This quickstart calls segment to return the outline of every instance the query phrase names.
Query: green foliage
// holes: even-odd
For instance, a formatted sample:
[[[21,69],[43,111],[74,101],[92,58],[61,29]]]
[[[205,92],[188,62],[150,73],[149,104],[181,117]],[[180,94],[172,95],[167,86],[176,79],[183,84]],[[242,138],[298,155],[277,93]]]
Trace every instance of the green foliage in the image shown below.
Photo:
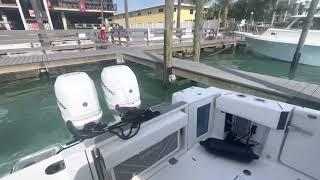
[[[208,10],[207,12],[208,12],[205,17],[207,19],[213,19],[214,17],[218,17],[219,11],[221,7],[223,12],[223,6],[228,5],[229,9],[228,18],[233,18],[237,21],[239,21],[243,19],[245,19],[249,20],[251,15],[251,12],[254,12],[254,20],[257,21],[264,21],[266,22],[271,20],[272,14],[274,10],[278,13],[283,13],[287,10],[291,11],[292,7],[287,7],[287,3],[285,2],[279,3],[277,9],[275,9],[275,4],[276,4],[277,0],[239,0],[235,2],[236,1],[230,0],[216,0],[217,3],[212,5]]]
[[[214,4],[210,6],[210,7],[206,12],[204,16],[204,19],[207,20],[218,19],[221,7],[222,6],[216,5],[218,4]]]

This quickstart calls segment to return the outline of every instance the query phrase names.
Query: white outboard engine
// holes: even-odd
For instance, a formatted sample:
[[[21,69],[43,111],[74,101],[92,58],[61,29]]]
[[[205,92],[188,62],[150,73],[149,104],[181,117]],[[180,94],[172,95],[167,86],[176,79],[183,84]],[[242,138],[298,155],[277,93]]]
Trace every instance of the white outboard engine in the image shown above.
[[[117,66],[112,66],[104,68],[101,75],[102,85],[103,90],[105,97],[106,102],[109,108],[112,112],[116,120],[116,121],[120,121],[121,115],[123,112],[119,109],[134,108],[139,108],[140,104],[141,104],[139,88],[138,83],[136,77],[134,73],[128,66],[122,65],[115,65]]]
[[[85,126],[92,123],[96,124],[100,123],[102,117],[102,113],[97,94],[95,86],[93,81],[86,73],[82,72],[75,72],[61,75],[57,77],[54,87],[58,105],[61,112],[63,118],[66,123],[70,121],[77,130],[83,130]]]

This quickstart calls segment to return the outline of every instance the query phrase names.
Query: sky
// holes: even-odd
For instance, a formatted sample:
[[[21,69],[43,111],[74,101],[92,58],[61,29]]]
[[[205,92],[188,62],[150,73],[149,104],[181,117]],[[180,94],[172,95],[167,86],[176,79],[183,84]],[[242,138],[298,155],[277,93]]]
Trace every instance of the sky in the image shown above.
[[[131,11],[143,8],[159,5],[164,4],[165,0],[128,0],[128,10]],[[119,13],[123,13],[124,11],[124,0],[113,0],[113,2],[117,4],[118,11],[116,12]]]

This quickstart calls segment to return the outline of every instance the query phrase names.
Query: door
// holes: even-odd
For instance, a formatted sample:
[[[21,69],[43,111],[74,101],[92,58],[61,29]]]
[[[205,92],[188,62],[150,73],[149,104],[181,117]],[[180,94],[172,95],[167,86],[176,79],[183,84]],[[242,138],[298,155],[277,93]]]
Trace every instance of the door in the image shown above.
[[[287,129],[287,135],[285,139],[283,148],[281,153],[280,160],[285,164],[305,174],[313,177],[320,180],[320,173],[319,169],[320,161],[320,116],[320,112],[311,109],[303,108],[296,108],[293,112],[292,120]]]

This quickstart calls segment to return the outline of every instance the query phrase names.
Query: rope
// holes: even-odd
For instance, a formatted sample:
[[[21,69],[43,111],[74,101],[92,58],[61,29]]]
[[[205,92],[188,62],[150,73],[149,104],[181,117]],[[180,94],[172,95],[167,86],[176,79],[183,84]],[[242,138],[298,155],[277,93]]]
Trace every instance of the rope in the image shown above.
[[[222,52],[231,47],[231,45],[230,45],[228,46],[227,46],[221,50],[217,52],[213,53],[212,53],[206,56],[211,56],[216,55]]]

